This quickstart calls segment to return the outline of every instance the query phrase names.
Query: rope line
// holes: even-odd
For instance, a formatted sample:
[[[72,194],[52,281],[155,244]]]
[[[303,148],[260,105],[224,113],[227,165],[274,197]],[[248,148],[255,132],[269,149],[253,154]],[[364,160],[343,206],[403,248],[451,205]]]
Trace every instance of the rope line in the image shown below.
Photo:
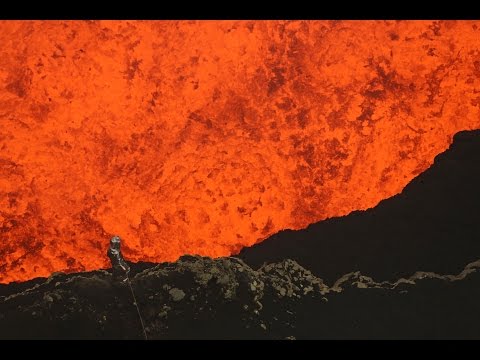
[[[149,340],[148,339],[142,316],[141,315],[137,302],[129,277],[127,275],[127,281],[133,298],[135,307],[136,307],[137,311],[140,321],[142,327],[145,340]]]

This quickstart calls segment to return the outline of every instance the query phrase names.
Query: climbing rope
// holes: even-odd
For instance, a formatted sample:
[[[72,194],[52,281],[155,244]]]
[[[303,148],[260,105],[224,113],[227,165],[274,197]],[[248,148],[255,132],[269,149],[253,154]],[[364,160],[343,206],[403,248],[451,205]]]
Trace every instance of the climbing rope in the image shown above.
[[[135,307],[136,307],[140,322],[142,327],[145,340],[149,340],[148,339],[142,316],[141,315],[137,302],[129,277],[127,275],[127,282],[129,286],[134,302]]]

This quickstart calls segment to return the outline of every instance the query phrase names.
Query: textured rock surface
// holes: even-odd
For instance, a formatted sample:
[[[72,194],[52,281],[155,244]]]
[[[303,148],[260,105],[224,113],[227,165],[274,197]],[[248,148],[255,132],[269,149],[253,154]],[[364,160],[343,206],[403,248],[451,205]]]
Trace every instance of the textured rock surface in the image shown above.
[[[185,256],[175,263],[165,263],[150,267],[132,277],[132,284],[150,339],[221,338],[274,339],[335,338],[480,338],[480,330],[477,325],[480,320],[480,260],[470,264],[458,275],[441,276],[433,273],[417,272],[413,276],[393,282],[377,282],[356,272],[345,275],[330,288],[318,278],[292,260],[266,265],[256,272],[236,258],[215,259]],[[37,279],[19,293],[12,284],[1,287],[4,296],[0,298],[0,338],[105,338],[142,339],[142,332],[128,287],[112,284],[110,272],[105,271],[65,275],[59,273],[47,279]]]
[[[433,157],[447,148],[456,132],[480,127],[480,22],[476,21],[142,21],[0,21],[0,235],[0,283],[49,275],[55,271],[86,271],[107,266],[102,239],[120,233],[125,240],[125,255],[133,261],[173,261],[187,253],[214,256],[227,256],[285,228],[298,229],[320,220],[377,205],[379,201],[399,193],[406,184],[433,163]]]

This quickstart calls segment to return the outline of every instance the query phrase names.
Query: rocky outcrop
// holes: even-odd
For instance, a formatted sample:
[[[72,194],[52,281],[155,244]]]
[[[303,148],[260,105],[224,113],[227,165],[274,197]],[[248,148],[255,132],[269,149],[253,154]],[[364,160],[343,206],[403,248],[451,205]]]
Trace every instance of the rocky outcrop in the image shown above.
[[[131,282],[149,339],[289,339],[322,338],[480,338],[480,331],[476,325],[480,319],[480,260],[467,265],[459,275],[442,276],[434,273],[418,272],[410,277],[391,282],[378,282],[357,272],[346,274],[329,287],[319,278],[292,260],[263,265],[257,272],[235,257],[214,259],[195,256],[183,256],[178,262],[158,264],[132,275]],[[0,297],[0,338],[48,338],[143,339],[142,327],[128,285],[113,283],[110,271],[96,271],[87,273],[66,274],[58,273],[31,283],[31,287],[16,292],[13,283],[2,289],[4,296]],[[8,294],[8,286],[14,290]]]

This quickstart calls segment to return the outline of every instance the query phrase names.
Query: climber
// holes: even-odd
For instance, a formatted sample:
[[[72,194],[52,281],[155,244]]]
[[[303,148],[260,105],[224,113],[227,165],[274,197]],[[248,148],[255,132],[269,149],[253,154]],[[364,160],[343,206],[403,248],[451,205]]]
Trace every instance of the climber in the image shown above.
[[[124,259],[120,249],[121,244],[121,240],[119,236],[113,236],[110,241],[110,246],[107,252],[107,255],[110,259],[112,265],[113,271],[113,277],[117,284],[122,284],[121,288],[123,289],[123,284],[127,284],[130,290],[133,300],[133,304],[136,308],[139,318],[140,322],[143,332],[144,339],[148,340],[145,326],[140,311],[132,285],[129,278],[130,267],[129,266]]]
[[[130,270],[129,266],[124,259],[120,249],[121,244],[121,240],[119,236],[113,236],[110,241],[110,246],[108,250],[107,254],[110,259],[112,265],[113,271],[113,276],[116,281],[120,282],[124,282],[128,281],[128,277]]]

